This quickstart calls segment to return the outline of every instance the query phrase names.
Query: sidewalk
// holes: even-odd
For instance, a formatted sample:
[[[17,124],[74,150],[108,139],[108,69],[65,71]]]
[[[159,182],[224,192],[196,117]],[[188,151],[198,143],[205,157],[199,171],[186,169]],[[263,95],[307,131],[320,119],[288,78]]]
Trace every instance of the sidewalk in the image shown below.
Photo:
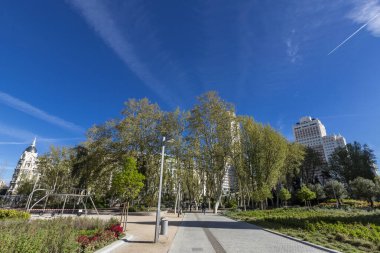
[[[135,252],[138,253],[142,252],[153,253],[168,252],[176,234],[178,229],[178,227],[182,220],[181,216],[178,218],[174,213],[162,214],[162,216],[165,217],[169,220],[169,226],[168,235],[164,236],[160,235],[159,242],[157,243],[153,243],[155,232],[155,216],[135,216],[132,214],[128,215],[127,235],[132,235],[132,239],[128,241],[116,249],[111,252],[114,253],[121,253],[126,252],[131,253]]]
[[[250,253],[310,253],[337,252],[329,249],[307,243],[278,234],[274,234],[252,224],[240,221],[236,221],[226,217],[209,213],[205,215],[198,213],[187,213],[176,235],[169,252],[174,253],[208,252],[225,253],[245,252]]]

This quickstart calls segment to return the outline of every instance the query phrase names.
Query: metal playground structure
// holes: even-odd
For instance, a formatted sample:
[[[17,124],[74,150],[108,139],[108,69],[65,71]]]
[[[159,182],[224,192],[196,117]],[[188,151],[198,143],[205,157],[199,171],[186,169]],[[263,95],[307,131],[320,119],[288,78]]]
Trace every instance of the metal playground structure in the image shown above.
[[[26,204],[25,208],[27,212],[33,213],[37,213],[41,215],[47,213],[51,213],[52,215],[59,214],[75,214],[79,215],[89,213],[87,208],[88,202],[92,206],[96,213],[99,214],[90,193],[86,190],[82,189],[77,189],[73,188],[69,193],[55,193],[54,190],[42,189],[34,189],[29,195]]]

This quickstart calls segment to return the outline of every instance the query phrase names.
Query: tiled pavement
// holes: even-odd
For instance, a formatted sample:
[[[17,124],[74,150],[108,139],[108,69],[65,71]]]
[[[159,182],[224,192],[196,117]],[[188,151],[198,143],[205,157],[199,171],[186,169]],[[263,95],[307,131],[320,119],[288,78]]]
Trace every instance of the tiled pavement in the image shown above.
[[[171,253],[196,252],[240,252],[275,253],[299,253],[303,252],[312,253],[328,252],[279,235],[268,232],[258,227],[248,223],[235,221],[223,216],[208,213],[204,215],[200,213],[187,213],[177,232],[169,252]]]

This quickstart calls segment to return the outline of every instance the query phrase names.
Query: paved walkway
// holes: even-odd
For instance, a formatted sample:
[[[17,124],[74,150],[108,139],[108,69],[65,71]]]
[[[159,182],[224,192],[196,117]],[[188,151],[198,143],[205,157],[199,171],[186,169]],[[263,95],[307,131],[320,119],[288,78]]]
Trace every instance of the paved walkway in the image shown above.
[[[327,252],[308,245],[265,231],[254,225],[243,222],[238,222],[222,216],[207,213],[206,215],[199,213],[187,213],[178,230],[169,252],[171,253],[196,252],[215,252],[219,253],[232,252],[283,253],[298,252],[316,253]]]
[[[130,215],[128,218],[127,234],[132,236],[132,238],[116,249],[112,250],[111,253],[142,253],[140,252],[149,253],[165,253],[169,251],[169,249],[177,231],[178,227],[182,220],[182,217],[177,218],[177,215],[171,214],[161,214],[169,220],[169,227],[167,236],[160,235],[158,243],[153,243],[155,227],[155,216],[138,216]]]

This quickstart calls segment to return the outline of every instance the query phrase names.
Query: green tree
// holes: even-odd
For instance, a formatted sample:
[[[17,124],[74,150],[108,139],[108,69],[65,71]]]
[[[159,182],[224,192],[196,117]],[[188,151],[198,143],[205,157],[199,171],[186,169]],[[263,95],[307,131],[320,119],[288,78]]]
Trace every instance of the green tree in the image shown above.
[[[295,178],[300,174],[301,170],[305,157],[306,153],[305,148],[301,145],[297,143],[288,143],[287,145],[287,149],[285,162],[283,167],[282,180],[287,186],[289,188],[291,188]]]
[[[231,129],[231,123],[235,120],[234,109],[232,105],[224,101],[218,96],[216,92],[209,92],[198,97],[198,102],[191,111],[188,119],[189,123],[189,136],[192,140],[192,142],[197,144],[199,148],[199,151],[197,159],[207,177],[210,187],[214,189],[211,193],[212,197],[215,201],[214,212],[217,213],[223,192],[222,186],[226,171],[226,167],[231,161],[231,147],[233,140]]]
[[[81,146],[77,146],[74,150],[75,157],[73,162],[72,175],[75,180],[76,187],[86,189],[95,195],[95,201],[104,206],[110,198],[110,191],[113,173],[119,168],[123,166],[124,161],[123,156],[129,153],[125,150],[122,147],[117,129],[118,120],[111,120],[102,124],[94,126],[87,131],[87,141]],[[114,205],[111,201],[110,206]]]
[[[71,176],[72,160],[72,153],[70,149],[66,148],[62,148],[51,146],[49,152],[39,157],[37,163],[37,171],[40,175],[38,184],[40,185],[40,188],[52,190],[56,193],[68,193],[73,186],[73,180]]]
[[[318,174],[322,169],[323,163],[323,161],[320,153],[311,148],[306,148],[305,150],[305,154],[302,166],[301,167],[301,177],[302,183],[307,184],[312,183],[312,184],[316,183]]]
[[[375,198],[376,194],[376,187],[375,183],[371,180],[360,177],[358,177],[349,183],[353,196],[357,198],[366,200],[373,208],[374,204],[373,199]]]
[[[283,188],[280,190],[279,197],[281,200],[283,204],[283,205],[287,206],[287,202],[291,197],[291,193],[285,188]]]
[[[305,206],[310,206],[310,201],[316,198],[316,193],[310,190],[306,185],[302,185],[300,190],[297,192],[297,196],[299,200],[303,201],[305,204]]]
[[[123,208],[121,220],[124,230],[127,226],[128,212],[130,201],[134,200],[139,194],[139,193],[144,186],[143,182],[145,178],[142,174],[138,172],[136,165],[136,159],[132,157],[127,157],[123,168],[115,173],[112,182],[112,191],[114,195],[118,197],[123,205]]]
[[[163,122],[165,122],[165,114],[157,104],[152,103],[147,99],[145,98],[140,100],[131,99],[126,102],[123,112],[123,118],[116,127],[120,141],[121,150],[125,153],[130,154],[137,158],[137,167],[140,173],[145,175],[144,187],[142,190],[141,195],[148,206],[153,206],[156,202],[158,194],[159,176],[160,158],[162,143],[162,137],[164,136],[168,139],[172,138],[167,135],[168,131],[164,126]]]
[[[330,158],[329,162],[330,166],[329,165],[330,176],[334,179],[344,182],[346,184],[358,177],[360,177],[372,180],[376,177],[376,159],[375,155],[371,149],[366,145],[362,146],[359,142],[355,142],[351,144],[347,144],[347,146],[342,148],[337,148]]]
[[[35,182],[36,178],[29,179],[29,178],[23,175],[21,175],[20,180],[18,184],[18,186],[16,190],[18,195],[29,195],[33,190],[33,189]]]
[[[287,143],[287,148],[286,157],[279,180],[276,187],[276,206],[279,207],[279,200],[280,190],[284,187],[282,187],[284,183],[287,189],[292,189],[298,178],[299,178],[301,167],[303,163],[305,155],[305,148],[301,145],[297,143]]]
[[[347,197],[347,192],[345,188],[344,184],[336,180],[329,180],[325,185],[324,189],[327,196],[327,197],[336,199],[338,208],[341,206],[342,202],[343,199]]]
[[[314,193],[315,191],[317,201],[319,201],[326,198],[326,196],[323,186],[321,184],[317,183],[318,184],[312,184],[308,185],[309,189],[313,191]]]
[[[252,118],[245,117],[242,122],[242,135],[241,140],[243,163],[245,172],[249,179],[249,188],[251,192],[253,200],[259,203],[261,208],[265,206],[268,198],[272,198],[272,194],[271,191],[279,181],[285,162],[287,150],[287,141],[278,133],[269,126],[265,126],[255,122],[254,122]]]

